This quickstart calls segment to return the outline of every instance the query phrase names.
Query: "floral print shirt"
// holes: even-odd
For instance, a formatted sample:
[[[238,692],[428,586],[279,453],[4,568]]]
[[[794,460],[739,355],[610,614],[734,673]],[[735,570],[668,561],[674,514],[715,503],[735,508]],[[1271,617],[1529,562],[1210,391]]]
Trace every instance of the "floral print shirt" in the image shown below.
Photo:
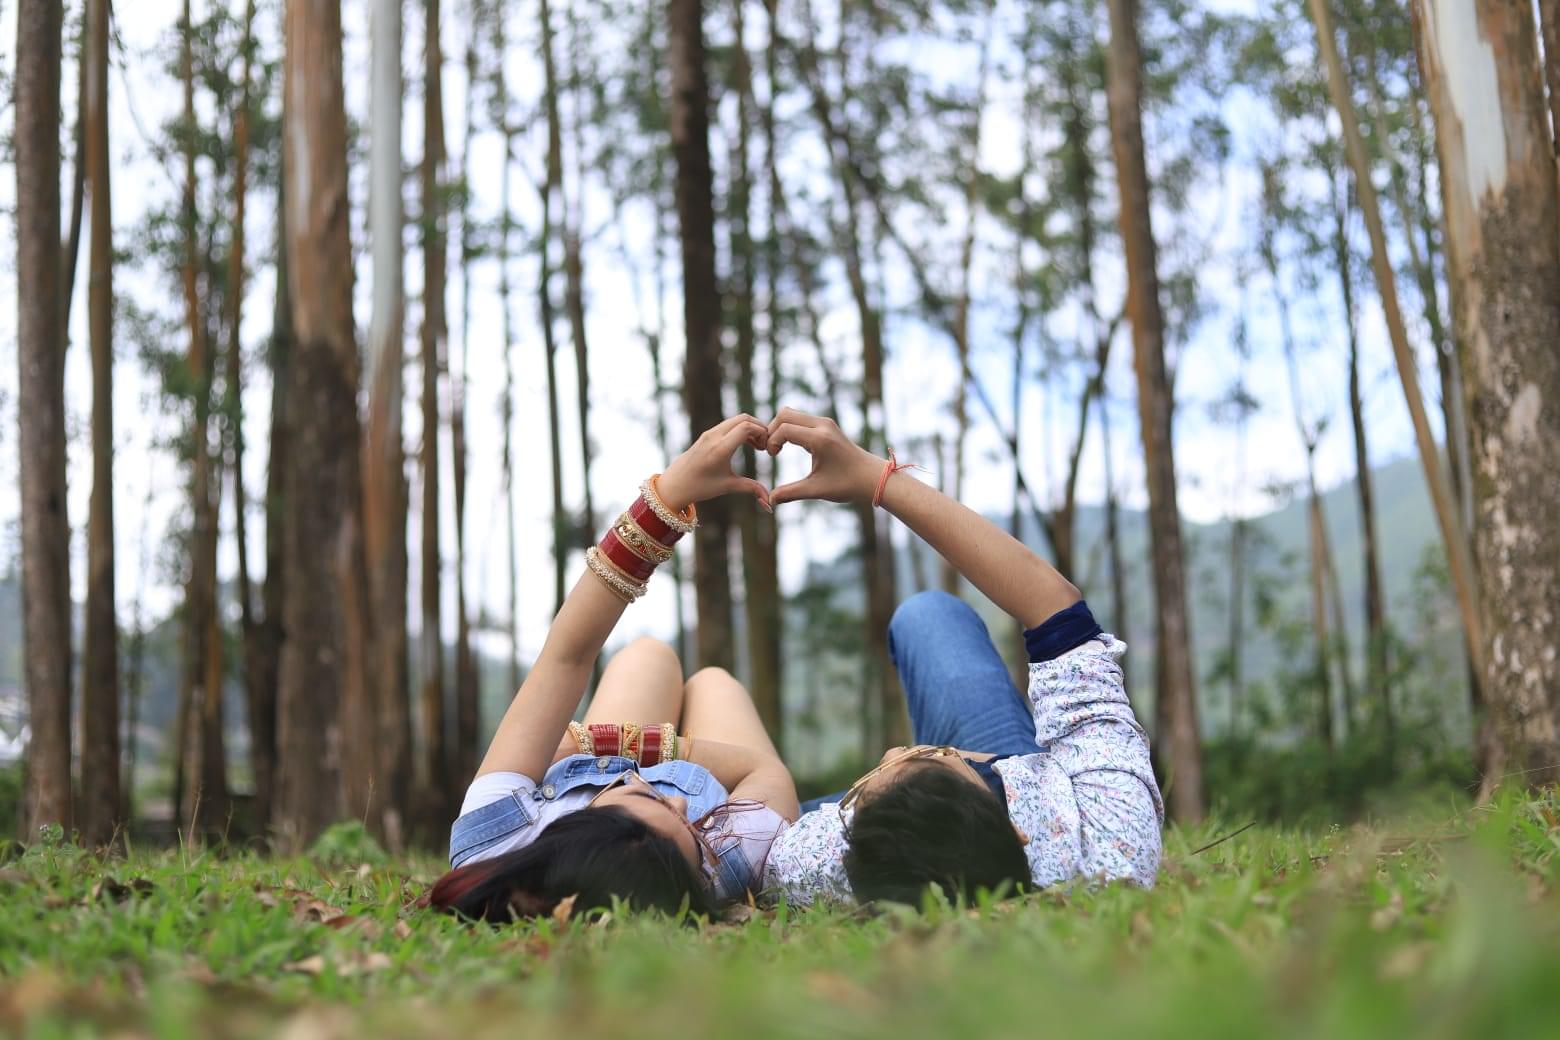
[[[1160,860],[1164,808],[1151,766],[1146,734],[1137,722],[1125,692],[1119,658],[1127,647],[1112,636],[1104,634],[1054,659],[1030,664],[1027,694],[1036,726],[1037,753],[998,760],[993,766],[1003,780],[1011,821],[1028,840],[1025,847],[1033,883],[1040,888],[1072,879],[1126,880],[1148,888],[1154,884]],[[802,816],[772,843],[765,869],[766,896],[794,905],[809,905],[816,900],[849,902],[851,893],[843,862],[847,844],[839,804],[828,803]]]

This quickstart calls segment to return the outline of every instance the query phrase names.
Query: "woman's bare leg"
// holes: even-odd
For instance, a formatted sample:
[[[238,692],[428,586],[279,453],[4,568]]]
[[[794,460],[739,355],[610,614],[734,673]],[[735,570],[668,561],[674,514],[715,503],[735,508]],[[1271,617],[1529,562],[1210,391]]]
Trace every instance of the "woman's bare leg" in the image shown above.
[[[684,685],[682,729],[684,735],[737,745],[779,756],[747,690],[725,668],[709,667],[696,672]]]
[[[665,643],[649,637],[641,637],[619,651],[610,659],[584,717],[585,723],[647,723],[678,722],[683,710],[684,686],[680,661],[675,652]]]

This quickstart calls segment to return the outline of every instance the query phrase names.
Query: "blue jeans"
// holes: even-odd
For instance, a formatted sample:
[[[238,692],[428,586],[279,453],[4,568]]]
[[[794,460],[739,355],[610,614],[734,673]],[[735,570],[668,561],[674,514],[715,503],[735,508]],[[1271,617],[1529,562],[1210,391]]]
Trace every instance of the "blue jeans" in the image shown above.
[[[889,652],[906,694],[914,743],[926,745],[948,745],[971,751],[1003,755],[1036,753],[1035,724],[1025,697],[1017,688],[986,627],[973,607],[942,591],[925,591],[912,596],[896,609],[889,626]],[[826,802],[838,802],[844,791],[802,803],[802,811],[809,811]]]

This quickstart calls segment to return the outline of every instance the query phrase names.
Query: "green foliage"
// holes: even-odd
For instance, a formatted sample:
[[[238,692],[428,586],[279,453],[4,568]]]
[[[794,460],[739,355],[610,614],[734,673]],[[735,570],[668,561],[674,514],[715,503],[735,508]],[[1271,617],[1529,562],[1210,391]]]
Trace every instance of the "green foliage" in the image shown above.
[[[23,775],[21,762],[0,766],[0,845],[6,838],[19,833],[23,800]]]
[[[374,866],[382,866],[388,862],[388,857],[384,850],[368,831],[361,821],[341,821],[326,829],[317,839],[309,851],[310,856],[323,864],[338,865],[368,864]]]
[[[718,924],[612,914],[502,928],[472,927],[414,905],[443,865],[429,860],[364,869],[293,860],[167,852],[103,862],[67,845],[38,845],[0,872],[0,1033],[10,1036],[495,1036],[622,1036],[629,1022],[636,1038],[1030,1036],[1065,1030],[1067,1036],[1552,1036],[1553,981],[1559,968],[1560,800],[1552,793],[1431,820],[1398,820],[1392,828],[1312,831],[1255,828],[1203,849],[1233,828],[1226,824],[1169,833],[1162,879],[1153,892],[1121,887],[1056,889],[1008,903],[958,907],[936,902],[881,914],[745,910]]]
[[[1312,738],[1284,747],[1245,739],[1224,739],[1204,745],[1205,781],[1219,811],[1228,819],[1308,825],[1380,815],[1385,810],[1401,811],[1405,806],[1461,804],[1478,782],[1467,750],[1447,748],[1442,738],[1427,725],[1397,733],[1397,746],[1415,749],[1412,755],[1400,751],[1394,756],[1380,737],[1363,732],[1341,742],[1331,751]]]

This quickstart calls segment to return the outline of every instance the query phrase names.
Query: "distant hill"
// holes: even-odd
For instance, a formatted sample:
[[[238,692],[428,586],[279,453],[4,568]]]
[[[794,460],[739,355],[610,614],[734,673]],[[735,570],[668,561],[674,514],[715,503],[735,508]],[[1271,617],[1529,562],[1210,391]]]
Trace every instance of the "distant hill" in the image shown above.
[[[1298,671],[1297,653],[1309,654],[1308,536],[1305,497],[1300,493],[1280,509],[1248,520],[1243,666],[1247,700],[1270,693],[1279,670]],[[1452,618],[1455,606],[1445,583],[1421,581],[1424,561],[1444,558],[1418,458],[1408,457],[1373,470],[1381,570],[1391,622],[1401,637],[1430,639],[1423,618]],[[1072,575],[1102,623],[1130,645],[1127,659],[1132,698],[1148,724],[1153,697],[1154,598],[1148,554],[1146,515],[1125,509],[1119,515],[1126,576],[1128,622],[1124,631],[1113,615],[1103,507],[1082,507],[1077,518],[1079,574]],[[1191,625],[1198,676],[1201,729],[1207,735],[1225,731],[1230,710],[1230,684],[1213,673],[1229,644],[1231,523],[1198,524],[1187,521],[1182,528],[1188,557]],[[859,711],[860,668],[836,648],[819,661],[792,670],[786,680],[786,703],[810,715],[818,734],[796,749],[799,769],[816,771],[855,751],[853,730]],[[1364,631],[1362,535],[1353,480],[1324,492],[1323,507],[1335,560],[1355,675],[1363,675]],[[845,619],[858,620],[864,607],[858,558],[850,553],[810,567],[810,581],[837,589],[828,598],[829,617],[810,625],[805,613],[819,610],[817,595],[803,605],[794,598],[787,628],[793,640],[820,634],[842,641],[851,653],[859,652],[859,637],[839,630]],[[1431,685],[1440,677],[1448,690],[1463,690],[1461,647],[1455,629],[1435,643],[1438,659],[1426,665]],[[919,560],[902,551],[897,556],[901,594],[938,579],[937,561],[930,550],[916,542]],[[1013,647],[1017,632],[982,598],[966,587],[966,595],[979,604],[1000,647]],[[1447,729],[1455,735],[1465,719],[1466,705],[1453,696],[1448,699]],[[1025,542],[1046,554],[1045,538],[1026,514],[1021,530]],[[1286,649],[1280,627],[1296,638]],[[1006,529],[1007,516],[992,518]]]

